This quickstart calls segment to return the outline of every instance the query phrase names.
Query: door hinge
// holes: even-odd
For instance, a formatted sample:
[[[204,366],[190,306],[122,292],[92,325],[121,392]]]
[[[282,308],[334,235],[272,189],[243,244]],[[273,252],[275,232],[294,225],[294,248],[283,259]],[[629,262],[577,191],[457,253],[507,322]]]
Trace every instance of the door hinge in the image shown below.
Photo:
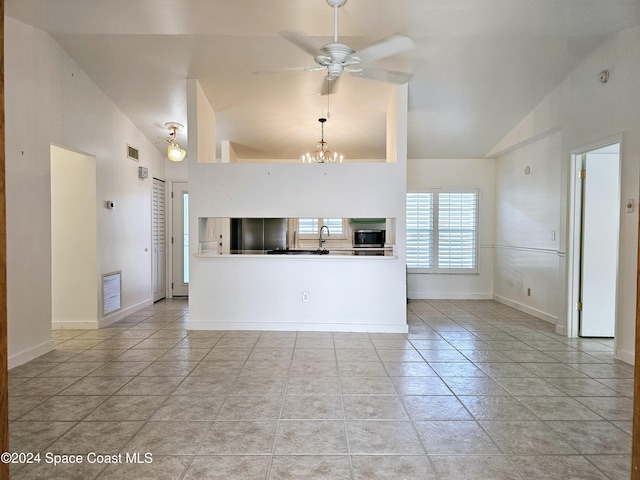
[[[171,244],[175,243],[174,242],[174,238],[172,236],[171,238]]]
[[[171,193],[171,198],[175,197],[174,196],[173,190]]]
[[[581,169],[578,175],[579,179],[585,179],[587,174],[586,169]]]
[[[174,284],[172,281],[171,286],[172,291],[174,288]]]
[[[582,311],[583,307],[583,306],[582,302],[577,302],[576,306],[576,310],[578,311]]]

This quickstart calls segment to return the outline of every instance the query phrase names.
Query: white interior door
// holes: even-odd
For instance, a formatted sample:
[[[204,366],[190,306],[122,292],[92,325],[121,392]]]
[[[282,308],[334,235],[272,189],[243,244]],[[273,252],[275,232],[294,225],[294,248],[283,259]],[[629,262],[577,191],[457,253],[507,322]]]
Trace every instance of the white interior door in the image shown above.
[[[583,181],[581,276],[581,286],[580,301],[582,305],[580,316],[580,336],[591,337],[614,337],[615,330],[618,250],[620,205],[620,177],[619,144],[583,154],[583,159],[586,176]]]
[[[172,210],[173,214],[172,231],[172,296],[188,296],[189,272],[189,228],[188,221],[189,217],[188,200],[188,183],[173,183],[172,194]]]
[[[153,178],[152,219],[152,272],[153,298],[154,302],[166,298],[166,219],[165,182],[157,178]]]

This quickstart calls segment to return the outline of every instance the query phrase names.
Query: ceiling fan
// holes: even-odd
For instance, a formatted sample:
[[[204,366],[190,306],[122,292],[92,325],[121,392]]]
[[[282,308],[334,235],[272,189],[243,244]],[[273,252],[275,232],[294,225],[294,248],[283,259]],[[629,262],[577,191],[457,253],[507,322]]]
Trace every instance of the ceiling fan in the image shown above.
[[[345,70],[353,75],[391,83],[406,83],[412,75],[403,72],[399,72],[369,68],[363,68],[362,65],[374,62],[381,59],[406,52],[415,47],[414,41],[405,36],[397,35],[388,38],[357,51],[345,44],[339,42],[338,35],[339,8],[345,4],[348,0],[326,0],[327,4],[334,9],[334,33],[333,42],[327,44],[318,49],[310,43],[308,39],[296,32],[287,31],[279,32],[283,37],[306,52],[312,55],[318,66],[305,68],[309,71],[327,70],[326,82],[321,94],[329,94],[335,85],[335,81]]]

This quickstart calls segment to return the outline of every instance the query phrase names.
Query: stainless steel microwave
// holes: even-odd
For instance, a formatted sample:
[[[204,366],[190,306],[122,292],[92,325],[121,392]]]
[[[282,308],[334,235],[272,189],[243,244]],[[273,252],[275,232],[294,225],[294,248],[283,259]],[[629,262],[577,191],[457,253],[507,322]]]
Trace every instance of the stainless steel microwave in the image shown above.
[[[354,230],[354,237],[353,246],[361,248],[379,248],[384,247],[385,241],[385,230]]]

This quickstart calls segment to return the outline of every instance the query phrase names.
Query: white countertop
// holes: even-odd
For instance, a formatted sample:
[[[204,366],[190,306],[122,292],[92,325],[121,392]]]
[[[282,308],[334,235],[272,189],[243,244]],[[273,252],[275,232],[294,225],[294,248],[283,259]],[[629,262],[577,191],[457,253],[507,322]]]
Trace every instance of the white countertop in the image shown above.
[[[220,252],[216,250],[207,250],[193,255],[197,258],[281,258],[295,258],[316,259],[339,258],[353,260],[361,260],[365,259],[372,260],[384,260],[397,258],[394,254],[394,246],[386,246],[388,247],[372,248],[344,247],[329,248],[329,254],[270,254],[263,250],[246,250],[230,252]],[[366,253],[378,253],[383,251],[385,255],[366,255]],[[296,250],[314,250],[312,249],[293,249]]]

